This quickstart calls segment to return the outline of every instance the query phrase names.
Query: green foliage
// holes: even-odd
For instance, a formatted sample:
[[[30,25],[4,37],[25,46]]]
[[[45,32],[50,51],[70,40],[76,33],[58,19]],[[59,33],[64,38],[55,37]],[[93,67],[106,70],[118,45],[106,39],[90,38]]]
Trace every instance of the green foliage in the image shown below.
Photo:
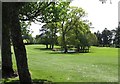
[[[109,29],[108,31],[106,27],[102,32],[103,43],[104,47],[106,45],[110,45],[112,40],[112,33]]]
[[[114,43],[115,47],[120,47],[120,26],[117,26],[119,27],[114,30],[113,31],[114,36],[113,41],[113,45]]]
[[[59,24],[61,25],[59,29],[60,29],[60,31],[59,44],[65,49],[67,49],[67,45],[74,45],[72,46],[77,47],[79,53],[79,48],[82,47],[88,47],[90,46],[92,42],[88,42],[91,40],[89,39],[93,37],[93,35],[90,35],[91,34],[90,29],[90,24],[86,23],[81,19],[86,16],[86,15],[85,11],[81,8],[75,7],[69,7],[65,14],[67,14],[67,16],[65,15],[66,16],[62,15],[64,16],[63,22],[62,20]],[[91,36],[88,38],[88,34]]]
[[[87,36],[88,41],[90,46],[93,45],[97,45],[98,40],[97,39],[96,35],[92,33],[89,33]]]
[[[42,28],[40,31],[41,31],[40,35],[39,37],[41,38],[36,38],[38,43],[40,40],[40,43],[48,45],[50,45],[54,46],[54,44],[59,43],[65,50],[66,53],[67,51],[67,46],[72,45],[75,47],[77,46],[78,48],[82,46],[88,46],[92,45],[93,42],[89,42],[91,37],[91,39],[94,38],[95,40],[95,37],[91,34],[90,29],[90,23],[86,23],[81,19],[87,15],[85,11],[81,8],[72,6],[72,7],[69,6],[70,2],[56,1],[58,2],[43,2],[31,3],[27,3],[25,6],[24,5],[20,11],[20,17],[21,21],[23,18],[24,20],[27,19],[31,21],[38,21],[46,23]],[[59,41],[57,42],[57,33],[59,33]],[[88,35],[89,37],[89,38],[87,37]]]
[[[29,22],[21,21],[20,20],[21,32],[24,44],[25,43],[33,43],[33,39],[32,34],[33,32],[30,28],[31,22],[27,21]]]
[[[19,19],[22,21],[34,21],[32,22],[38,21],[42,22],[43,20],[42,14],[43,16],[44,14],[44,13],[47,8],[48,6],[49,8],[49,5],[53,2],[27,2],[27,4],[26,2],[24,6],[22,6],[22,7],[19,11]],[[43,11],[44,11],[44,12],[43,13]]]
[[[33,33],[30,29],[31,23],[31,22],[20,21],[21,31],[22,35],[27,35],[25,36],[30,35]]]
[[[109,30],[106,28],[102,31],[102,33],[99,32],[99,31],[96,33],[95,34],[98,40],[98,43],[96,43],[100,46],[111,46],[112,44],[113,39],[114,35],[113,36],[113,31]]]

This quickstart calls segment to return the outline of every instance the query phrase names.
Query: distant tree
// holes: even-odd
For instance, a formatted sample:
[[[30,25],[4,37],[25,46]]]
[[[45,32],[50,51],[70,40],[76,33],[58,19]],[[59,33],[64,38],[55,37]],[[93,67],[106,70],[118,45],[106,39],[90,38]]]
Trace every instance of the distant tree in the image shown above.
[[[119,27],[113,30],[114,34],[113,44],[115,44],[115,47],[120,47],[120,26],[117,26]]]
[[[76,26],[72,28],[74,29],[70,30],[68,34],[67,35],[67,40],[69,45],[72,45],[77,48],[76,51],[79,52],[88,52],[89,50],[89,48],[90,46],[95,44],[97,40],[94,34],[91,33],[89,29],[90,27],[86,24],[82,22],[81,21],[77,27]]]
[[[84,12],[83,9],[75,7],[72,7],[66,6],[67,8],[62,12],[66,14],[62,14],[61,18],[63,18],[63,21],[62,19],[60,24],[59,22],[60,26],[60,30],[61,40],[62,42],[61,43],[65,53],[67,53],[68,48],[67,47],[67,41],[69,41],[65,38],[67,38],[67,33],[69,33],[69,31],[73,29],[75,25],[78,26],[79,22],[80,19],[82,19],[80,18],[84,16]]]
[[[103,43],[102,42],[103,46],[110,46],[111,45],[112,37],[112,32],[106,28],[102,31],[102,35]]]
[[[52,31],[49,29],[47,24],[45,24],[45,26],[44,24],[40,30],[40,34],[41,33],[37,38],[40,38],[40,40],[39,40],[41,44],[45,44],[47,49],[48,49],[48,45],[50,45],[52,40]]]
[[[94,35],[95,34],[97,38],[97,46],[102,46],[102,35],[99,30],[98,32],[97,30],[97,34],[95,31]]]
[[[46,23],[45,26],[44,24],[40,30],[40,34],[41,32],[40,36],[41,36],[43,40],[44,37],[45,43],[47,42],[47,46],[49,44],[50,45],[50,49],[53,49],[55,44],[57,43],[57,37],[56,33],[58,32],[56,26],[57,23],[53,22],[54,23]],[[45,39],[45,37],[47,37],[46,40]],[[42,43],[44,43],[43,41]]]
[[[85,11],[81,8],[75,7],[69,7],[66,14],[68,16],[64,16],[64,20],[60,23],[59,22],[60,28],[60,32],[59,41],[61,45],[64,50],[65,54],[66,53],[68,49],[68,45],[72,45],[76,47],[77,48],[77,52],[79,52],[81,47],[81,50],[83,50],[84,53],[85,47],[89,47],[89,42],[87,36],[89,31],[90,34],[90,32],[89,28],[90,28],[88,24],[84,23],[83,19],[82,21],[82,17],[86,16],[85,15]]]
[[[93,46],[97,45],[98,40],[95,34],[93,33],[88,33],[87,35],[89,46]]]
[[[36,35],[35,39],[36,43],[35,41],[36,44],[40,44],[40,35]]]

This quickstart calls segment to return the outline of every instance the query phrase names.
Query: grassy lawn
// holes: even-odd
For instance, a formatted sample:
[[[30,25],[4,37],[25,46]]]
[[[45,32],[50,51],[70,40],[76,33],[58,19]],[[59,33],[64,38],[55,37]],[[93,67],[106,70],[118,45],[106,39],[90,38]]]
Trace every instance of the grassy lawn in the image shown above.
[[[44,50],[45,46],[43,45],[27,45],[26,48],[27,50],[29,67],[32,78],[33,79],[44,79],[55,82],[117,82],[118,80],[118,49],[116,48],[111,48],[95,47],[91,47],[90,52],[91,53],[77,53],[69,54],[57,53],[54,51],[48,50]],[[15,62],[14,63],[14,67],[16,67]],[[13,59],[15,59],[14,56]]]

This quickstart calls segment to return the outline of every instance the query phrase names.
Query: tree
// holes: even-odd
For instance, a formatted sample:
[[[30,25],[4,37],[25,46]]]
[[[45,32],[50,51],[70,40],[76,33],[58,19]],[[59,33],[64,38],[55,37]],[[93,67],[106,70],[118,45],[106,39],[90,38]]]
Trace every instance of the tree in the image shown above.
[[[54,44],[58,43],[57,42],[57,37],[56,32],[57,34],[57,28],[55,27],[56,23],[55,24],[53,23],[46,23],[45,26],[44,24],[40,30],[40,33],[42,33],[38,36],[41,36],[38,38],[41,38],[41,42],[42,44],[46,44],[46,48],[48,48],[48,45],[50,45],[50,49],[53,49],[54,48]]]
[[[7,25],[8,25],[9,22],[12,26],[12,24],[16,25],[13,23],[11,22],[13,21],[10,21],[12,15],[10,13],[12,8],[13,7],[13,12],[14,11],[15,11],[16,19],[16,21],[14,17],[13,17],[16,22],[19,23],[17,22],[18,18],[17,15],[19,15],[19,20],[24,21],[30,20],[30,21],[32,20],[33,21],[42,13],[39,11],[45,10],[43,9],[50,5],[50,1],[49,3],[40,3],[36,5],[38,6],[34,5],[37,3],[18,3],[20,4],[16,3],[4,3],[5,6],[4,7],[6,11],[4,11],[7,17],[3,18],[6,19],[7,19],[8,22],[4,24]],[[18,67],[18,72],[20,79],[21,82],[31,82],[31,79],[29,73],[26,66],[26,68],[25,68],[27,72],[21,73],[22,71],[19,70],[21,66],[21,65],[19,67],[19,64],[21,64],[20,62],[17,63]],[[24,50],[20,52],[24,52],[24,55],[23,56],[26,58],[22,60],[26,61],[26,59],[27,61],[26,56],[24,56],[26,51],[25,50],[23,44],[21,49],[22,49]],[[14,41],[13,45],[14,44],[13,46],[17,44],[16,42],[15,44],[15,37],[13,37],[15,33],[11,33],[12,35],[12,40]],[[28,74],[28,75],[25,79],[24,76],[26,75]],[[20,36],[19,35],[17,35],[21,33],[17,33],[16,36]],[[16,46],[19,47],[18,49],[20,49],[20,47],[21,46]],[[8,58],[9,58],[9,54],[8,56],[5,57]],[[20,40],[21,40],[21,38],[17,38]],[[19,51],[15,51],[16,53]],[[25,61],[26,65],[27,67],[27,64]],[[12,6],[16,6],[17,7],[14,7]],[[12,61],[11,59],[8,60]],[[19,61],[18,59],[15,60]],[[20,30],[17,31],[20,32]],[[15,57],[18,58],[18,56]],[[24,67],[23,65],[22,69]],[[10,24],[9,27],[10,29]],[[8,52],[10,51],[5,51]],[[19,9],[19,13],[18,11]],[[22,75],[23,73],[23,77]],[[43,4],[45,5],[42,5]],[[37,10],[34,10],[35,9]],[[18,25],[19,27],[19,24]],[[17,28],[17,25],[16,26]],[[21,43],[22,45],[22,42]]]
[[[73,41],[74,45],[77,47],[78,53],[80,49],[79,50],[80,44],[81,42],[79,40],[82,33],[81,32],[81,31],[83,27],[81,26],[83,26],[82,23],[82,19],[81,18],[85,16],[85,11],[81,8],[75,7],[71,7],[66,10],[66,15],[64,16],[64,20],[65,19],[61,25],[61,30],[60,28],[61,33],[59,34],[61,34],[62,42],[61,43],[64,49],[65,54],[67,51],[67,47],[68,43],[72,42]],[[73,38],[74,40],[72,40]]]
[[[104,46],[110,46],[112,39],[112,33],[109,29],[108,31],[106,27],[102,32],[103,45]]]
[[[99,30],[98,32],[97,30],[97,34],[95,31],[94,35],[95,34],[97,38],[97,46],[101,46],[102,44],[102,35]]]
[[[49,25],[46,24],[42,26],[42,29],[40,29],[41,34],[39,36],[40,40],[40,44],[41,43],[46,45],[46,49],[48,49],[48,45],[50,45],[52,40],[52,31],[51,33],[50,28],[49,30],[47,26]]]
[[[62,24],[65,24],[63,23],[65,22],[62,23],[62,20],[63,22],[66,16],[67,10],[66,12],[68,5],[69,7],[70,2],[64,2],[58,1],[60,2],[51,2],[51,6],[50,4],[49,7],[46,8],[45,11],[42,12],[43,15],[42,16],[43,21],[42,22],[46,23],[46,27],[48,27],[44,30],[49,29],[47,31],[51,32],[51,35],[50,33],[52,41],[50,43],[52,44],[50,44],[53,50],[54,46],[55,42],[56,44],[57,36],[56,34],[58,30],[58,27],[62,26],[61,27],[63,28]],[[49,35],[48,33],[47,35]]]
[[[2,20],[3,25],[2,32],[2,39],[3,37],[2,42],[2,77],[4,78],[9,77],[13,77],[14,75],[14,71],[12,65],[12,57],[11,53],[12,55],[11,49],[10,34],[10,30],[9,25],[10,25],[8,21],[9,19],[7,18],[9,18],[6,13],[7,9],[6,11],[6,7],[4,3],[2,8],[4,9],[1,9],[5,11],[2,12],[3,17]]]
[[[81,21],[80,20],[79,24],[74,24],[77,25],[72,27],[74,28],[70,30],[69,34],[67,34],[67,38],[69,39],[67,39],[69,42],[69,44],[74,46],[78,49],[75,50],[78,52],[88,52],[89,51],[89,47],[95,43],[96,39],[95,35],[90,32],[88,24],[84,23]],[[79,22],[77,21],[76,21],[77,23]],[[94,40],[94,41],[91,40],[95,39]]]
[[[88,41],[90,46],[94,46],[97,45],[98,40],[95,34],[94,33],[90,33],[86,36],[88,37]]]
[[[10,17],[8,18],[4,18],[7,19],[8,23],[4,24],[7,25],[9,22],[10,26],[9,24],[12,40],[14,48],[14,50],[16,58],[18,72],[20,80],[21,83],[28,82],[30,84],[31,84],[31,79],[28,67],[26,53],[25,47],[22,40],[21,31],[19,22],[19,18],[18,17],[19,13],[18,11],[24,3],[9,3],[5,2],[7,3],[3,3],[6,10],[6,16]]]
[[[117,46],[119,49],[120,45],[120,26],[117,26],[119,27],[112,31],[114,32],[113,45],[114,43],[116,48]]]

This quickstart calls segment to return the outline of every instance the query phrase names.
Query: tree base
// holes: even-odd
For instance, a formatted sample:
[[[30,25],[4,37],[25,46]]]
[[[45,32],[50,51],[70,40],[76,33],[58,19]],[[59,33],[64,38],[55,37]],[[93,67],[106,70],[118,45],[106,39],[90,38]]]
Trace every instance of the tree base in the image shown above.
[[[18,76],[17,72],[13,70],[13,69],[9,67],[4,67],[6,66],[3,67],[2,65],[2,78],[13,78]]]

